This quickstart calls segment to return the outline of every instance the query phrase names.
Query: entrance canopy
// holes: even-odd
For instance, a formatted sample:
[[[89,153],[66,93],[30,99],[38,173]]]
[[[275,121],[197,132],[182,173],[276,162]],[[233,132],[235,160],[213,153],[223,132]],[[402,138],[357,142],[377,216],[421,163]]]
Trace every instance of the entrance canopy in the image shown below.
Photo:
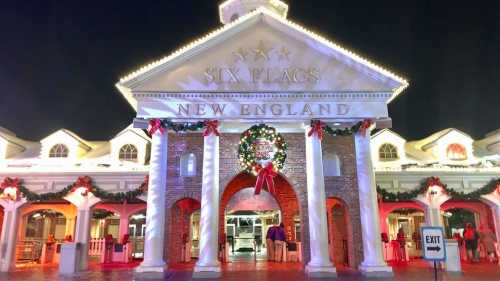
[[[116,86],[135,110],[139,119],[162,118],[184,121],[188,120],[211,119],[255,122],[306,121],[313,119],[339,122],[356,121],[367,118],[378,120],[388,120],[387,103],[396,97],[408,84],[404,79],[307,30],[300,26],[287,20],[284,15],[262,6],[168,56],[150,64],[122,78]]]

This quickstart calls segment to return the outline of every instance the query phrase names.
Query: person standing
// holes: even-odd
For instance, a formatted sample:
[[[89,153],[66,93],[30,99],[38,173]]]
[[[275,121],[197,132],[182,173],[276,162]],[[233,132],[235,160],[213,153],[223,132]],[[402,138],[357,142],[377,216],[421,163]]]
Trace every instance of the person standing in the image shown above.
[[[468,259],[471,263],[478,262],[477,252],[479,236],[477,232],[471,223],[467,223],[464,232],[463,236],[467,253],[467,257]]]
[[[283,250],[286,240],[286,234],[284,228],[284,224],[280,223],[279,227],[276,228],[274,245],[275,243],[275,258],[277,262],[282,262],[283,260]]]
[[[274,225],[273,225],[269,227],[266,236],[266,244],[268,261],[274,261],[275,259],[275,255],[274,250],[275,246],[274,244],[276,228],[278,228]]]
[[[406,236],[402,227],[398,229],[397,240],[399,244],[399,249],[398,254],[400,262],[401,261],[406,261],[406,253],[405,249],[406,241]]]
[[[480,229],[479,235],[480,241],[484,248],[487,254],[488,258],[488,260],[492,263],[496,261],[495,248],[495,238],[493,232],[487,227],[481,226]]]

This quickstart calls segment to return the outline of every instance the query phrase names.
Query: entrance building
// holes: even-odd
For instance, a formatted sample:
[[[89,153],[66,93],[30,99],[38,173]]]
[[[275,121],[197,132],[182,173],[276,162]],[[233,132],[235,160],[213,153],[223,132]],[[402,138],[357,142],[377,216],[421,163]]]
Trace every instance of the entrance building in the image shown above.
[[[219,277],[225,262],[265,262],[276,245],[266,243],[269,228],[282,223],[285,243],[281,253],[286,266],[303,268],[311,277],[333,277],[338,268],[352,268],[368,275],[392,275],[392,270],[387,263],[394,260],[396,235],[402,229],[406,242],[406,253],[410,260],[421,255],[417,231],[421,225],[444,226],[449,237],[461,232],[465,221],[491,229],[500,240],[500,166],[499,131],[477,142],[456,129],[443,130],[421,140],[408,142],[392,131],[387,105],[409,85],[404,79],[287,19],[288,4],[275,0],[227,0],[219,6],[222,27],[171,54],[120,79],[116,86],[137,113],[132,124],[108,141],[90,142],[63,128],[38,142],[25,141],[0,126],[0,271],[8,271],[25,264],[57,265],[60,260],[60,248],[80,245],[78,270],[85,270],[90,262],[119,263],[141,260],[136,273],[163,273],[177,264],[195,262],[193,277]]]
[[[170,205],[181,198],[191,198],[200,201],[199,258],[195,267],[194,277],[216,277],[220,275],[219,250],[221,241],[228,238],[235,251],[249,249],[255,243],[263,245],[259,238],[270,223],[283,222],[286,236],[295,243],[298,229],[300,237],[301,258],[308,273],[314,276],[331,276],[337,273],[330,258],[327,211],[324,203],[328,195],[340,198],[346,207],[342,209],[348,217],[353,239],[344,246],[345,257],[342,261],[360,269],[365,274],[392,274],[382,257],[374,174],[371,161],[369,133],[371,129],[389,127],[391,122],[386,105],[408,85],[404,79],[287,20],[288,5],[280,1],[266,1],[229,0],[220,5],[221,28],[168,56],[122,78],[117,87],[137,113],[134,123],[135,128],[148,129],[152,136],[149,189],[147,219],[144,259],[138,271],[164,271],[165,265],[164,254],[157,249],[166,248],[162,229],[158,228],[169,216],[165,215],[164,196]],[[256,196],[266,196],[260,189],[267,189],[279,206],[279,210],[231,210],[231,198],[247,187],[254,187]],[[338,158],[350,159],[345,174],[332,190],[326,191],[323,155],[325,149]],[[166,165],[182,156],[182,151],[190,151],[195,159],[202,159],[200,167],[181,167],[181,171],[196,169],[191,181],[184,182]],[[325,125],[332,134],[322,136]],[[334,238],[337,250],[341,238]],[[338,208],[331,212],[337,220]],[[267,218],[274,211],[277,218]],[[249,202],[236,202],[236,207]],[[181,135],[173,132],[185,131]]]

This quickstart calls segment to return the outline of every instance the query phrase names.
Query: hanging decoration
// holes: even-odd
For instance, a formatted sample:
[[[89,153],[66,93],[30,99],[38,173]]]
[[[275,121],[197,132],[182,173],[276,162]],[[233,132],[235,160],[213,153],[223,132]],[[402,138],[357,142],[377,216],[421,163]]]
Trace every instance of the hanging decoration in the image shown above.
[[[16,199],[10,198],[13,200],[17,200],[23,197],[30,202],[43,202],[55,200],[61,200],[70,193],[73,192],[78,191],[83,188],[82,196],[87,196],[88,192],[92,192],[93,195],[105,201],[116,202],[132,201],[139,196],[147,192],[148,180],[147,175],[144,181],[139,187],[131,191],[114,193],[106,191],[93,184],[93,182],[91,178],[87,176],[81,176],[74,183],[67,186],[60,191],[40,194],[31,191],[23,185],[21,180],[9,178],[10,177],[5,178],[1,185],[0,192],[0,198],[6,194],[8,195],[7,188],[14,188],[11,184],[16,182],[18,195]],[[11,185],[11,186],[7,187],[7,185]]]
[[[204,122],[204,128],[203,135],[204,137],[209,136],[213,134],[216,136],[220,136],[220,134],[218,130],[219,122],[218,120],[208,120]]]
[[[18,178],[14,178],[7,177],[6,176],[0,185],[0,199],[9,199],[14,201],[18,201],[20,198],[20,191],[19,193],[20,182]]]
[[[479,200],[481,196],[493,193],[496,190],[500,190],[500,178],[493,179],[484,186],[471,192],[467,193],[461,191],[457,191],[452,188],[448,188],[445,184],[444,185],[438,177],[430,177],[421,181],[421,183],[419,187],[415,189],[407,191],[394,193],[381,188],[377,185],[377,192],[381,197],[382,201],[386,202],[390,202],[407,201],[414,200],[418,195],[423,194],[427,191],[429,187],[433,186],[437,186],[441,187],[444,193],[445,193],[453,199],[458,200]]]
[[[276,192],[274,182],[274,177],[278,175],[276,171],[274,170],[274,166],[272,162],[267,165],[267,166],[263,168],[259,167],[257,173],[258,174],[255,186],[255,195],[256,195],[260,194],[262,187],[263,189],[264,183],[268,186],[267,187],[268,191],[273,194]]]
[[[255,194],[259,194],[265,182],[269,191],[274,193],[274,183],[273,179],[283,167],[287,156],[286,151],[288,146],[282,135],[276,132],[276,129],[265,124],[259,124],[251,127],[241,135],[238,153],[240,163],[244,171],[257,176],[257,180],[255,188]]]
[[[374,124],[372,119],[366,119],[361,121],[350,127],[344,128],[339,128],[335,129],[325,123],[324,123],[319,120],[311,120],[311,128],[308,134],[309,138],[312,135],[316,133],[321,140],[323,136],[323,132],[328,134],[332,136],[347,136],[352,135],[358,132],[365,136],[369,128]]]

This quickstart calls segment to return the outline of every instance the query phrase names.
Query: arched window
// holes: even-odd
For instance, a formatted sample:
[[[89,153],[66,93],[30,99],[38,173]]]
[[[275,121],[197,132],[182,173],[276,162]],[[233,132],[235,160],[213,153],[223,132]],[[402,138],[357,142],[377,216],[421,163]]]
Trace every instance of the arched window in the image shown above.
[[[393,161],[399,159],[397,149],[394,145],[388,143],[384,143],[386,144],[381,145],[379,149],[379,160],[382,161]]]
[[[49,154],[49,158],[67,158],[68,156],[69,151],[67,147],[63,144],[56,144],[50,149]]]
[[[335,154],[328,154],[324,156],[323,161],[323,168],[324,176],[341,176],[341,166],[339,157]]]
[[[133,145],[129,144],[126,144],[120,148],[119,155],[119,160],[124,161],[130,161],[137,162],[138,156],[138,152],[137,148]]]
[[[180,175],[185,177],[196,176],[196,157],[194,153],[186,153],[181,156],[180,163]]]
[[[467,153],[465,147],[462,145],[457,143],[453,143],[449,145],[448,146],[446,151],[448,159],[453,160],[466,160],[467,158]]]

